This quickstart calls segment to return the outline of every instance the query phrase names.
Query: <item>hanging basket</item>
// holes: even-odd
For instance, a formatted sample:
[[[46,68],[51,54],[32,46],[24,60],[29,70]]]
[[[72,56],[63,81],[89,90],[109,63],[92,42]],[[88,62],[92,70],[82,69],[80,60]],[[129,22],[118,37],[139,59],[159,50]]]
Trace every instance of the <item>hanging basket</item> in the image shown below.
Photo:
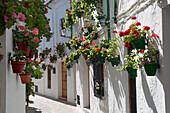
[[[89,27],[87,28],[89,33],[91,33],[93,31],[92,27]]]
[[[109,60],[114,68],[115,64],[117,67],[120,61],[120,58],[118,57],[115,58],[113,58],[109,59]]]
[[[145,37],[141,37],[141,38],[134,40],[133,39],[130,43],[137,49],[142,49],[140,50],[145,49]]]
[[[22,54],[25,56],[29,56],[30,49],[28,43],[29,42],[17,42],[18,50],[22,51],[26,51]]]
[[[150,76],[155,76],[157,68],[158,68],[158,64],[156,63],[152,63],[154,64],[144,64],[144,68],[147,75]]]
[[[132,67],[127,67],[126,69],[128,72],[130,78],[134,78],[137,77],[137,69],[133,69]]]
[[[98,58],[98,63],[101,64],[105,63],[105,57],[103,57],[99,55]]]
[[[13,72],[14,73],[22,73],[23,70],[26,63],[27,62],[19,61],[11,61]]]
[[[3,54],[0,54],[0,62],[3,58]]]
[[[31,74],[33,73],[22,73],[24,74],[20,74],[21,81],[23,84],[27,84],[31,82]]]
[[[30,50],[29,55],[25,57],[28,58],[33,58],[33,54],[34,55],[32,50],[29,48]]]

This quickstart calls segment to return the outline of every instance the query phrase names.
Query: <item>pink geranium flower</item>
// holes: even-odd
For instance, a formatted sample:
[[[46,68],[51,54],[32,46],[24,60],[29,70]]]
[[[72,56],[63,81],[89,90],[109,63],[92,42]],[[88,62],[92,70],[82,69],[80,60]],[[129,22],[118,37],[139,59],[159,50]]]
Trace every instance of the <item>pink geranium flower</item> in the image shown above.
[[[8,18],[5,14],[4,16],[4,21],[7,22],[8,22]]]
[[[39,35],[38,34],[38,29],[36,28],[33,29],[33,34]]]
[[[22,22],[26,20],[24,19],[26,19],[24,14],[20,13],[19,14],[19,21],[23,21]]]
[[[49,28],[49,25],[47,23],[46,27]]]
[[[38,37],[34,37],[33,41],[37,43],[41,42],[40,41]]]
[[[29,36],[29,35],[28,31],[25,35],[25,37]]]

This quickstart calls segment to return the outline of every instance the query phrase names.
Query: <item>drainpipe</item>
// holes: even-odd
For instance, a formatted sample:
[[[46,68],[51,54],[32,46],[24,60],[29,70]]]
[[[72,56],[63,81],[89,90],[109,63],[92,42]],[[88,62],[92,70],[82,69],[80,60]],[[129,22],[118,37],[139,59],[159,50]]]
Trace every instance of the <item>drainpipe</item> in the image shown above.
[[[114,15],[113,20],[114,18],[114,23],[117,24],[117,17],[116,19],[117,13],[117,0],[114,0]]]
[[[72,38],[72,33],[73,35],[72,31],[73,33],[72,24],[70,30],[71,28],[71,40]],[[70,8],[72,11],[72,5],[71,7],[72,0],[70,2]]]
[[[110,41],[110,13],[109,0],[107,0],[107,25],[108,37],[108,41]]]

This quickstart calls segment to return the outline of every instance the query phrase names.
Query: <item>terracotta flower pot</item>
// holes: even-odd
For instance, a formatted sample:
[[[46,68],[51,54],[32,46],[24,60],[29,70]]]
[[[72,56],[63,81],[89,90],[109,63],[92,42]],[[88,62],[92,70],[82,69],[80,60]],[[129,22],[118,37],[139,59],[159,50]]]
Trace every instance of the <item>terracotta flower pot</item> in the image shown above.
[[[30,50],[29,54],[27,54],[29,55],[25,57],[27,58],[33,58],[33,54],[34,55],[32,50],[29,48]]]
[[[22,73],[23,70],[26,63],[27,62],[19,61],[11,61],[13,72],[14,73]]]
[[[30,49],[28,45],[28,42],[17,42],[18,50],[25,51],[23,54],[25,56],[29,56]],[[25,52],[26,52],[26,53],[25,54]]]
[[[33,73],[22,73],[24,74],[20,74],[21,81],[23,84],[27,84],[31,82],[31,74]]]
[[[3,54],[0,54],[0,62],[3,58]]]

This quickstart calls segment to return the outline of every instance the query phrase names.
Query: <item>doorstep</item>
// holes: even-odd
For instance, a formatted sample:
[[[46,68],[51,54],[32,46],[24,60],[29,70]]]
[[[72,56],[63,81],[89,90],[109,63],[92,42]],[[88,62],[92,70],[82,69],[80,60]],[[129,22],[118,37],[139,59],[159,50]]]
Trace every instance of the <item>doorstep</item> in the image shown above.
[[[90,109],[88,108],[83,108],[83,112],[86,113],[90,113]]]
[[[63,101],[67,101],[67,98],[61,96],[61,97],[58,98],[58,99]]]

